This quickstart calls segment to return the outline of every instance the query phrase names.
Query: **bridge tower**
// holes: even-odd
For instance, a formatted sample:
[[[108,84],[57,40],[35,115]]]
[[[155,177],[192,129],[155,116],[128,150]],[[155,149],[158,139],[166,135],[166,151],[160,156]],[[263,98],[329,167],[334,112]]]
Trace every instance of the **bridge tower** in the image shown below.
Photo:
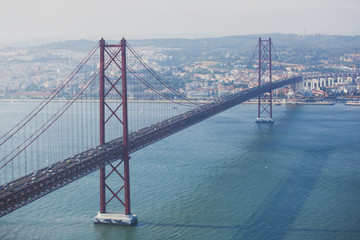
[[[259,51],[258,56],[258,86],[261,86],[263,84],[269,84],[269,92],[258,96],[258,114],[256,122],[261,123],[273,123],[274,121],[272,117],[272,85],[271,87],[272,81],[272,62],[271,51],[272,47],[271,38],[267,40],[263,40],[259,37],[258,48]]]
[[[123,37],[120,44],[113,45],[107,44],[104,39],[100,39],[100,84],[99,88],[100,104],[100,145],[104,145],[106,141],[106,136],[118,132],[122,140],[123,156],[119,156],[120,162],[109,164],[111,169],[107,174],[104,167],[100,168],[100,211],[93,221],[96,223],[100,223],[124,225],[137,225],[137,215],[131,214],[130,199],[130,179],[129,166],[128,125],[127,94],[126,71],[126,41]],[[114,201],[118,205],[122,205],[125,210],[124,213],[112,212],[108,212],[107,208],[110,204],[114,205]],[[114,76],[114,72],[120,72],[119,76]],[[114,186],[114,177],[116,182],[120,181],[120,186],[116,183]],[[113,128],[115,123],[117,129]],[[111,195],[107,198],[107,194]]]

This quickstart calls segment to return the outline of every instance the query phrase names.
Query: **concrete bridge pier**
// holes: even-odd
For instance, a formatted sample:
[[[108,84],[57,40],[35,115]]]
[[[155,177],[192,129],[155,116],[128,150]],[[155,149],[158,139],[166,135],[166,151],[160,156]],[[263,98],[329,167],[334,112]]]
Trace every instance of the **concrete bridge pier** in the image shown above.
[[[110,224],[117,225],[130,226],[134,226],[137,224],[138,220],[136,215],[134,214],[129,214],[127,215],[123,213],[117,213],[109,212],[103,213],[99,212],[97,215],[96,217],[95,215],[94,222],[96,224]]]

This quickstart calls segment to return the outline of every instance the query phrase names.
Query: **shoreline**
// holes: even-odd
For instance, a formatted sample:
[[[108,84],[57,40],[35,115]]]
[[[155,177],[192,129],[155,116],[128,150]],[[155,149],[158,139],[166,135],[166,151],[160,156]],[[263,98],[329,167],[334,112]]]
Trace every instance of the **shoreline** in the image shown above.
[[[274,103],[273,101],[273,105],[324,105],[335,105],[335,102],[280,102],[280,104],[278,102]],[[17,102],[41,102],[45,100],[43,99],[0,99],[0,102],[8,102],[12,103]],[[137,101],[133,100],[128,100],[128,103],[173,103],[175,102],[160,100],[141,100]],[[209,100],[202,100],[196,101],[198,100],[193,100],[193,102],[206,104],[207,103],[211,103],[211,101]],[[78,100],[75,102],[97,102],[100,100]],[[258,102],[256,101],[246,101],[242,103],[240,104],[258,104]],[[51,100],[54,102],[66,102],[69,100],[62,99],[59,99],[55,100]],[[178,103],[187,103],[187,101],[182,100],[180,101],[175,101]],[[112,100],[107,100],[110,102],[118,102],[120,101]],[[347,105],[351,105],[349,104],[344,104]]]
[[[285,104],[303,105],[335,105],[335,102],[286,102]]]
[[[127,103],[135,103],[133,102],[140,103],[138,102],[145,103],[175,103],[173,102],[180,103],[188,103],[188,101],[180,100],[174,100],[174,102],[167,100],[136,100],[128,99]],[[45,100],[43,99],[0,99],[0,102],[11,102],[9,103],[18,102],[42,102]],[[213,102],[209,100],[190,100],[197,103],[208,103]],[[76,100],[76,102],[99,102],[99,100],[83,100],[79,99],[81,100]],[[70,100],[66,99],[54,99],[51,101],[56,102],[66,102]],[[120,100],[106,100],[109,102],[120,102]]]

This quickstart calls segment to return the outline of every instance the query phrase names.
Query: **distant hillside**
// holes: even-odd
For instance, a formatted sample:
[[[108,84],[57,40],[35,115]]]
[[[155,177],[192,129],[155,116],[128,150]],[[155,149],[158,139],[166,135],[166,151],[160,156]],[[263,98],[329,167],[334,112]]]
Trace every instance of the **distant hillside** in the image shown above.
[[[135,40],[128,40],[134,45],[151,45],[157,47],[182,48],[238,48],[254,48],[259,38],[267,39],[271,37],[274,44],[277,48],[291,48],[295,47],[318,48],[332,48],[336,47],[345,49],[350,48],[356,48],[360,49],[360,36],[315,35],[304,36],[292,34],[284,34],[274,33],[272,34],[267,34],[236,36],[219,37],[215,38],[191,39],[180,39],[176,38],[172,39],[157,39]]]
[[[256,47],[259,37],[265,39],[272,38],[273,44],[277,52],[288,51],[294,51],[300,54],[312,53],[315,51],[324,51],[335,52],[344,54],[347,53],[360,52],[360,36],[325,35],[314,35],[304,36],[292,34],[284,34],[274,33],[272,34],[267,34],[236,36],[231,36],[214,38],[194,39],[163,39],[141,40],[128,40],[133,45],[150,45],[156,47],[181,48],[198,49],[219,49],[223,48],[235,50],[244,55],[251,53]]]
[[[134,39],[127,39],[132,46],[152,46],[156,48],[172,48],[181,50],[173,51],[169,50],[169,54],[173,56],[172,60],[170,64],[184,65],[190,62],[202,60],[224,60],[224,53],[231,52],[233,59],[237,59],[242,56],[246,59],[250,59],[260,37],[267,39],[271,37],[276,52],[279,53],[280,60],[285,62],[312,65],[318,64],[323,60],[330,60],[334,61],[345,54],[350,53],[360,53],[360,36],[326,35],[312,35],[306,36],[291,34],[285,34],[273,33],[271,34],[248,35],[238,36],[231,36],[212,38],[190,39],[173,38],[163,39],[146,39],[142,40]],[[97,41],[83,40],[76,41],[72,40],[44,45],[43,47],[47,48],[66,49],[84,51],[88,51],[96,45]],[[108,41],[114,43],[120,41]]]
[[[135,39],[128,39],[128,41],[131,45],[138,46],[151,46],[165,48],[201,48],[210,49],[219,48],[242,49],[254,48],[259,38],[267,39],[271,37],[275,47],[279,49],[288,48],[306,48],[310,49],[323,48],[321,49],[337,48],[345,50],[348,49],[356,49],[360,50],[360,35],[356,36],[330,35],[310,35],[306,36],[291,34],[284,34],[275,33],[271,34],[248,35],[238,36],[231,36],[212,38],[190,39],[173,38],[155,39],[145,39],[141,40]],[[62,42],[58,42],[45,45],[43,47],[49,48],[81,50],[91,49],[98,41],[94,41],[81,39],[82,40],[71,40]],[[111,40],[109,42],[118,42],[121,40]]]
[[[65,49],[79,51],[89,51],[95,46],[96,42],[96,41],[82,39],[80,40],[71,40],[60,42],[56,42],[48,44],[41,46],[42,48],[57,49]]]

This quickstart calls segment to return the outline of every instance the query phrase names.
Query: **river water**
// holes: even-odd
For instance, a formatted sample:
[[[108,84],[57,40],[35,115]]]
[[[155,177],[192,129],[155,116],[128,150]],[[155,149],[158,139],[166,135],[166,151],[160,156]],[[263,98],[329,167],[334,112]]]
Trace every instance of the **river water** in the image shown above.
[[[99,210],[99,176],[98,172],[89,175],[0,219],[0,239],[360,239],[360,107],[352,107],[339,104],[331,106],[318,106],[314,105],[300,106],[273,106],[275,124],[256,124],[257,105],[240,105],[132,154],[130,163],[131,175],[131,194],[132,212],[138,215],[139,223],[136,227],[124,227],[93,224],[93,218]]]

